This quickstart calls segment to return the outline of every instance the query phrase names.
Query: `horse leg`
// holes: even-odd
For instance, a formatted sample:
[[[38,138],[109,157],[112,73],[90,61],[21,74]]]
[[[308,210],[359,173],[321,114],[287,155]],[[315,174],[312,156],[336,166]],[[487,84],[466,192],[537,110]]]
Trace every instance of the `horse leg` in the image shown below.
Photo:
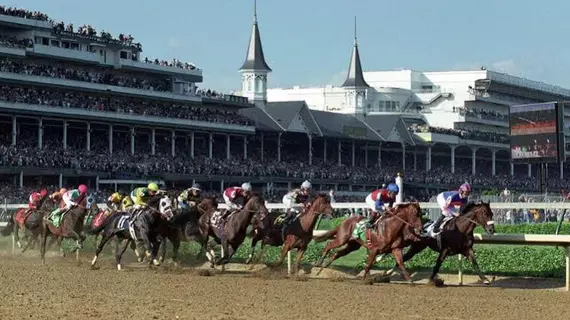
[[[122,270],[121,262],[122,256],[125,252],[129,246],[134,241],[130,239],[126,239],[126,242],[125,242],[120,250],[119,249],[121,242],[121,241],[117,236],[118,240],[116,243],[115,257],[116,261],[117,270]]]
[[[302,248],[297,249],[297,255],[295,269],[295,274],[298,274],[300,269],[301,261],[305,251],[306,251],[306,247],[302,247]]]
[[[169,239],[173,246],[173,253],[172,260],[174,265],[177,266],[178,266],[178,255],[181,242],[181,241],[178,236],[175,236],[170,239]]]
[[[443,262],[447,256],[448,252],[448,250],[444,248],[441,252],[440,252],[435,265],[433,269],[432,274],[430,277],[430,283],[434,283],[437,284],[436,281],[437,274],[438,274],[440,269]]]
[[[257,232],[256,235],[252,238],[251,243],[251,251],[249,255],[247,261],[246,259],[245,264],[250,264],[253,260],[253,259],[255,252],[255,248],[259,239],[258,240]]]
[[[285,242],[283,245],[279,260],[271,267],[275,268],[278,267],[282,265],[288,252],[291,250],[291,245],[289,242]]]
[[[160,241],[159,250],[160,248],[160,253],[158,257],[158,261],[161,263],[163,263],[165,261],[167,248],[167,241],[166,237]]]
[[[98,245],[97,246],[95,253],[95,255],[91,263],[91,267],[94,268],[99,255],[108,241],[112,238],[106,234],[104,234],[101,239]]]
[[[403,255],[402,250],[401,248],[393,248],[392,253],[396,261],[396,262],[400,269],[402,273],[403,279],[411,283],[412,281],[410,275],[406,269],[404,265]]]
[[[378,249],[376,248],[371,248],[368,255],[366,265],[364,270],[363,279],[364,280],[366,280],[366,278],[369,273],[371,268],[375,261],[375,259],[378,253]]]
[[[317,274],[318,275],[324,268],[328,268],[335,260],[348,254],[357,250],[361,247],[359,243],[355,241],[349,241],[346,245],[346,247],[340,250],[333,254],[327,263],[326,263],[324,267],[323,265]],[[322,262],[321,260],[321,264],[322,266]]]
[[[46,245],[48,234],[49,232],[48,227],[45,222],[42,222],[43,224],[41,235],[40,251],[40,255],[42,260],[42,262],[45,266],[45,259]]]
[[[233,248],[225,238],[222,242],[221,255],[220,259],[215,263],[218,265],[222,265],[227,264],[235,252],[235,248]]]
[[[257,263],[261,262],[262,263],[263,263],[263,259],[266,252],[267,248],[263,242],[263,240],[261,244],[260,252],[255,261]]]
[[[488,278],[483,274],[477,262],[476,261],[473,248],[471,247],[466,250],[464,254],[471,263],[473,267],[473,268],[477,273],[479,277],[484,284],[490,284],[490,282]]]
[[[151,243],[151,252],[152,256],[151,260],[153,265],[156,266],[160,266],[161,264],[161,262],[157,259],[158,257],[158,252],[161,246],[161,242],[158,238],[154,238]]]
[[[324,260],[330,251],[343,245],[345,239],[335,238],[335,239],[331,241],[327,244],[323,250],[319,261],[313,266],[316,267],[321,267]],[[332,259],[327,265],[327,266],[331,264],[330,263],[336,259],[336,258]],[[348,252],[344,254],[343,255],[349,254],[348,253]]]
[[[19,234],[18,233],[20,228],[19,224],[15,221],[15,216],[11,218],[14,220],[12,239],[13,243],[13,248],[15,247],[14,244],[16,244],[18,248],[22,248],[22,245],[19,238]],[[30,242],[28,241],[27,241],[28,243]]]
[[[424,250],[424,249],[428,247],[422,243],[418,244],[412,244],[408,250],[403,256],[403,263],[404,263],[410,260],[417,254]],[[396,263],[390,270],[384,271],[383,276],[388,276],[392,275],[395,270],[395,269],[400,266]]]

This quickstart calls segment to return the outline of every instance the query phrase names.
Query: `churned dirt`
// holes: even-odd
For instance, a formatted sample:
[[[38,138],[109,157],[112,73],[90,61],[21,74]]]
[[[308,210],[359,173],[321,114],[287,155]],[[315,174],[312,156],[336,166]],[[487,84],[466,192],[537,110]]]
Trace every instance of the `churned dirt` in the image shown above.
[[[43,266],[35,251],[31,256],[0,254],[0,319],[245,319],[461,319],[570,319],[570,293],[533,289],[508,289],[497,287],[465,287],[449,286],[437,288],[421,284],[380,284],[368,285],[356,280],[347,280],[337,276],[332,279],[310,279],[306,277],[286,278],[282,272],[260,271],[253,274],[208,272],[184,268],[160,267],[154,270],[136,265],[119,272],[108,258],[100,259],[100,269],[90,270],[90,256],[84,255],[79,266],[73,257],[51,256]]]

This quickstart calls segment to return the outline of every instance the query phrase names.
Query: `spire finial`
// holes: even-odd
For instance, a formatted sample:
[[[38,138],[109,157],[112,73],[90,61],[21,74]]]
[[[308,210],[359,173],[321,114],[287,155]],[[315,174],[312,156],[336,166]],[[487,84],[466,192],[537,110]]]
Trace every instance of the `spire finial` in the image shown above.
[[[357,18],[355,15],[354,20],[354,42],[356,46],[357,43]]]
[[[254,21],[256,24],[257,20],[257,0],[254,0]]]

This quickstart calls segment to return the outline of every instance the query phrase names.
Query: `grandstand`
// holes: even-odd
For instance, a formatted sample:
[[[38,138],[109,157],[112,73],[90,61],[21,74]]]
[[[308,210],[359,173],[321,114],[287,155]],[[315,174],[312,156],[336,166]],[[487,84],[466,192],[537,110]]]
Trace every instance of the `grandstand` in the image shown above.
[[[197,66],[177,59],[167,60],[142,57],[142,45],[131,35],[121,34],[116,37],[87,25],[77,28],[71,24],[53,24],[48,14],[6,9],[0,11],[0,179],[2,196],[9,194],[19,197],[39,185],[55,187],[87,182],[94,190],[127,189],[150,179],[160,181],[171,188],[180,188],[197,181],[214,193],[229,185],[249,181],[259,190],[279,198],[281,191],[309,178],[317,190],[337,190],[337,196],[359,196],[394,177],[397,172],[404,172],[407,190],[418,199],[427,199],[431,194],[469,180],[479,190],[494,187],[532,191],[535,187],[534,169],[512,166],[505,150],[508,137],[504,136],[507,120],[504,111],[509,103],[506,95],[518,101],[541,101],[570,96],[567,92],[546,86],[524,91],[527,82],[487,71],[463,75],[465,81],[452,88],[437,83],[436,78],[446,76],[413,71],[399,72],[411,79],[409,85],[382,83],[383,74],[363,72],[355,41],[347,79],[341,87],[319,88],[321,97],[331,96],[326,102],[316,102],[312,89],[268,89],[268,74],[273,71],[265,61],[257,18],[253,25],[245,61],[240,69],[242,84],[240,94],[224,94],[200,87],[204,72]],[[550,168],[549,189],[566,189],[566,169]],[[442,118],[453,120],[453,124],[438,122]],[[458,96],[471,98],[459,104]],[[454,82],[451,73],[443,82]],[[386,96],[401,97],[389,101]]]

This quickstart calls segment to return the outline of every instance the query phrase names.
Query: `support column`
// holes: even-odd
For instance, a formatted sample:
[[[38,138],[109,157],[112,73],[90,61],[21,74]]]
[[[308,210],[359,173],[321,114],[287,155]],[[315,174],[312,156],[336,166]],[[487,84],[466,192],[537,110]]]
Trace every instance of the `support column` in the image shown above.
[[[402,148],[402,169],[405,173],[406,167],[406,150],[405,143],[403,143],[401,144]]]
[[[60,189],[63,188],[63,174],[61,173],[59,173],[59,187]]]
[[[366,142],[365,147],[365,167],[368,167],[369,151],[369,146],[368,142]]]
[[[227,135],[226,136],[226,158],[228,161],[231,157],[231,138],[229,134]]]
[[[338,141],[338,165],[341,165],[342,163],[342,142],[340,141]]]
[[[426,153],[426,171],[430,171],[432,167],[431,158],[432,160],[432,147],[430,146],[428,146]]]
[[[112,154],[113,154],[113,125],[111,124],[110,123],[108,133],[108,137],[109,153]]]
[[[190,137],[190,155],[193,159],[195,156],[195,133],[193,132],[191,132]]]
[[[529,178],[532,177],[532,167],[530,163],[526,166],[528,166],[528,170],[527,175]]]
[[[510,164],[510,173],[511,177],[514,176],[514,164],[512,161]]]
[[[323,160],[325,164],[327,161],[327,140],[325,139],[323,139]]]
[[[563,180],[564,176],[564,169],[563,164],[564,166],[564,161],[560,161],[559,165],[560,175],[560,180]]]
[[[264,133],[261,133],[261,135],[260,140],[261,138],[260,145],[260,150],[261,154],[260,157],[261,161],[264,161]]]
[[[19,188],[23,188],[24,182],[24,172],[22,171],[20,171],[19,178]]]
[[[282,133],[280,133],[278,134],[277,147],[277,161],[280,162],[281,160],[281,139]]]
[[[477,149],[476,148],[472,148],[472,175],[475,175],[476,173],[476,153]]]
[[[209,151],[208,155],[209,159],[212,159],[213,157],[213,134],[211,133],[209,133]]]
[[[38,148],[41,149],[43,148],[43,120],[44,119],[40,118],[38,124]]]
[[[135,153],[135,128],[131,126],[130,129],[130,149],[131,155],[134,155]]]
[[[414,171],[417,171],[417,148],[415,148],[414,151],[414,166],[413,164]],[[431,164],[430,162],[430,166],[431,168]]]
[[[63,139],[62,137],[63,149],[66,150],[67,148],[67,128],[68,124],[66,120],[64,120],[63,123]]]
[[[91,151],[91,126],[90,122],[87,122],[86,137],[87,145],[86,147],[87,151]]]
[[[352,166],[355,167],[356,167],[356,143],[353,139],[352,141]]]
[[[450,146],[451,152],[451,173],[455,173],[455,152],[456,146]]]
[[[248,153],[247,144],[248,146],[248,141],[247,136],[244,136],[243,139],[243,148],[244,152],[243,157],[245,159],[247,159]]]
[[[156,153],[156,130],[157,129],[153,128],[151,130],[151,155],[155,155]]]
[[[12,116],[12,146],[16,146],[17,142],[17,118],[16,116]]]
[[[176,137],[175,130],[171,130],[171,156],[174,157],[176,156]]]
[[[380,168],[382,167],[382,163],[381,158],[382,146],[381,141],[378,146],[378,167]]]
[[[497,150],[493,149],[492,151],[491,149],[491,175],[493,175],[493,178],[497,173]]]
[[[312,165],[312,136],[310,135],[308,135],[308,145],[309,143],[308,149],[309,165]]]

